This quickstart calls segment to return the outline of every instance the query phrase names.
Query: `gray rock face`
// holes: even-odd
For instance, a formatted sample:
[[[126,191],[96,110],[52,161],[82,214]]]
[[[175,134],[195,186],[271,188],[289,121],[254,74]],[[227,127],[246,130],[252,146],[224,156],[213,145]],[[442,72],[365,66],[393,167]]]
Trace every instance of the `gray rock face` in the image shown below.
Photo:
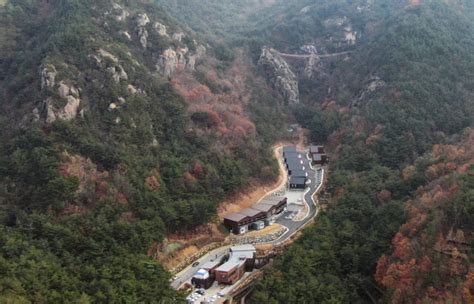
[[[207,51],[206,47],[205,47],[202,45],[198,45],[196,48],[196,55],[199,57],[201,57],[205,55]]]
[[[118,58],[109,52],[105,50],[99,48],[98,53],[101,58],[105,58],[110,60],[111,61],[115,63],[118,63]],[[100,59],[98,59],[98,62],[99,64],[103,61]]]
[[[352,26],[348,25],[350,26],[345,27],[344,30],[344,37],[347,44],[352,45],[356,44],[357,40],[357,31],[353,31]]]
[[[282,95],[288,104],[295,104],[299,103],[299,95],[298,82],[297,78],[286,61],[280,56],[276,50],[269,48],[263,48],[258,64],[264,71],[273,87]]]
[[[128,75],[124,69],[119,63],[119,59],[114,55],[107,51],[102,49],[97,50],[97,55],[93,54],[89,56],[98,68],[105,69],[107,72],[113,79],[117,83],[123,80],[128,80]]]
[[[136,21],[137,21],[137,29],[136,27],[137,34],[139,38],[140,43],[144,49],[147,47],[148,37],[148,32],[146,28],[146,27],[150,22],[150,20],[146,13],[142,14],[139,14]]]
[[[114,65],[116,66],[111,66],[107,68],[107,71],[111,76],[116,83],[118,83],[122,80],[128,80],[128,75],[125,71],[121,65]]]
[[[313,55],[309,57],[309,59],[305,67],[303,75],[307,78],[312,78],[315,73],[316,72],[317,72],[321,64],[320,58],[315,54],[313,54]]]
[[[32,113],[33,117],[33,121],[36,122],[40,121],[40,112],[38,108],[37,107],[33,109]]]
[[[53,123],[55,120],[56,122],[56,116],[53,105],[52,104],[52,100],[53,99],[49,98],[45,101],[46,113],[46,123]]]
[[[179,68],[184,68],[190,71],[194,71],[196,62],[205,55],[206,51],[206,47],[199,45],[196,49],[195,53],[190,53],[188,48],[181,48],[175,51],[172,48],[166,49],[160,57],[156,65],[157,71],[163,75],[169,77],[173,75],[175,71]]]
[[[156,66],[158,71],[165,76],[169,77],[170,76],[174,73],[177,67],[178,61],[176,52],[172,49],[170,48],[166,50],[165,50],[161,56],[160,54],[160,57]]]
[[[373,76],[369,81],[365,89],[362,90],[359,95],[356,99],[352,101],[351,105],[352,107],[356,107],[365,102],[370,101],[371,98],[375,92],[385,87],[386,86],[386,82],[381,79],[381,78],[377,76]]]
[[[309,45],[304,45],[300,47],[300,50],[306,53],[311,54],[318,54],[317,49],[315,45],[313,45],[307,44]]]
[[[172,39],[177,41],[182,42],[180,41],[184,38],[185,34],[182,32],[177,32],[179,33],[175,33],[172,35]]]
[[[188,59],[186,63],[186,69],[191,70],[189,71],[194,71],[195,69],[196,59],[197,55],[191,55],[187,57],[189,58]]]
[[[311,6],[307,6],[301,9],[300,12],[301,15],[304,15],[310,12],[311,8],[315,5],[309,5]]]
[[[147,14],[145,13],[141,14],[140,13],[137,17],[137,27],[145,27],[149,22],[150,24],[150,20]]]
[[[130,34],[126,31],[120,31],[119,34],[123,36],[128,40],[131,41],[132,39]]]
[[[74,119],[77,115],[78,109],[80,105],[80,99],[70,95],[66,97],[67,103],[65,107],[58,113],[58,117],[63,120],[70,120]]]
[[[52,98],[48,98],[45,102],[46,114],[46,123],[52,123],[58,119],[64,120],[68,121],[76,118],[81,101],[79,97],[79,90],[72,85],[67,85],[65,82],[61,81],[58,88],[58,92],[61,98],[66,101],[66,105],[61,109],[57,109],[54,107]]]
[[[167,28],[167,27],[159,22],[155,22],[153,28],[154,26],[155,31],[161,36],[166,37],[168,37]]]
[[[113,9],[112,13],[116,21],[121,22],[125,21],[128,17],[130,14],[127,10],[123,9],[123,7],[116,3],[113,3]]]
[[[66,99],[70,95],[76,98],[80,97],[79,96],[79,91],[73,86],[72,85],[70,86],[61,81],[59,85],[58,92],[61,98]]]
[[[41,89],[50,88],[54,87],[55,83],[55,78],[57,74],[57,72],[55,66],[51,64],[47,64],[41,67]]]

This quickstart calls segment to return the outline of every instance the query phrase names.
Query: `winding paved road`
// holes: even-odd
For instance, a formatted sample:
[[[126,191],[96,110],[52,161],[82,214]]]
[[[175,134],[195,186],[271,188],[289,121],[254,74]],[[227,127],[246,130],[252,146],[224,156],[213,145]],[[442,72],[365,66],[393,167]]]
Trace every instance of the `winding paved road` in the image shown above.
[[[304,199],[308,207],[308,213],[305,218],[299,221],[294,221],[285,217],[292,213],[288,211],[275,222],[288,228],[287,232],[277,239],[268,243],[272,244],[279,244],[284,242],[305,226],[307,224],[317,215],[318,211],[315,200],[313,202],[313,196],[320,188],[324,179],[324,170],[314,170],[311,168],[310,161],[306,156],[306,150],[303,158],[305,170],[308,174],[310,182],[305,190]],[[226,254],[231,245],[220,247],[205,255],[179,273],[171,284],[173,288],[177,289],[185,282],[189,281],[192,277],[200,268],[204,264],[210,261],[213,261],[220,258]],[[282,159],[282,155],[280,155],[280,159]],[[271,196],[272,194],[267,195]]]
[[[304,164],[305,170],[308,174],[308,177],[310,181],[304,195],[304,199],[309,209],[307,216],[301,221],[294,221],[290,219],[286,219],[286,213],[275,222],[288,228],[288,231],[284,234],[278,239],[272,242],[276,244],[281,243],[287,240],[294,234],[302,228],[317,215],[318,209],[316,205],[316,201],[313,201],[313,196],[319,189],[322,183],[323,179],[323,168],[319,172],[316,168],[316,171],[311,168],[310,161],[305,157],[303,157]],[[306,157],[306,150],[305,155]]]

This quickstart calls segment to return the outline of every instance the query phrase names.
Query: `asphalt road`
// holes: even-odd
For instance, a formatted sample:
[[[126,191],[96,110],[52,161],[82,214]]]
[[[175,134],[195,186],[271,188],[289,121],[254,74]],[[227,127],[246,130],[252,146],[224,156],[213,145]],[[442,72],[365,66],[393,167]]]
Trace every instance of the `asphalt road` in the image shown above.
[[[304,226],[317,215],[317,209],[315,204],[312,199],[312,196],[322,182],[322,171],[314,170],[310,168],[310,162],[305,155],[303,159],[305,170],[308,174],[308,178],[310,182],[305,190],[306,192],[304,196],[306,202],[309,208],[309,211],[306,217],[300,221],[295,221],[284,218],[292,212],[287,212],[280,217],[276,222],[288,228],[288,231],[279,238],[269,243],[277,244],[283,242],[288,239],[301,228]],[[220,258],[227,253],[230,246],[226,246],[215,249],[199,259],[196,266],[191,265],[177,275],[176,279],[172,281],[171,286],[176,289],[177,289],[185,282],[189,281],[192,277],[200,268],[204,264],[210,261],[213,261]]]

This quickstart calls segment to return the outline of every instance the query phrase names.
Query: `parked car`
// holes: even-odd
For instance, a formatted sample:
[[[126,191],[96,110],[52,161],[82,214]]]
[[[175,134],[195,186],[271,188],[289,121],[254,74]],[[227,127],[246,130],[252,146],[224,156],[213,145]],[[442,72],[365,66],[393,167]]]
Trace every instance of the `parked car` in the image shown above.
[[[192,266],[193,267],[195,267],[199,265],[199,261],[198,263],[197,261],[193,263]]]

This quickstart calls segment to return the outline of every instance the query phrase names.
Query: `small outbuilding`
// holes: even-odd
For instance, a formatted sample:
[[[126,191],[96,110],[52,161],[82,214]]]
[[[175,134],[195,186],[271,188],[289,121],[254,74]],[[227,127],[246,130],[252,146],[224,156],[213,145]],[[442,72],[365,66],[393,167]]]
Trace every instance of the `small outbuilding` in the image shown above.
[[[316,154],[325,154],[325,151],[324,146],[320,145],[311,145],[309,151],[311,155]]]
[[[236,283],[243,275],[247,271],[252,271],[254,266],[256,250],[254,246],[250,245],[242,245],[230,248],[230,253],[229,260],[225,263],[217,268],[215,272],[216,274],[216,280],[221,284],[227,284],[231,285]]]
[[[312,162],[314,165],[318,165],[322,166],[326,164],[328,162],[328,158],[326,154],[314,154],[310,157],[312,157]]]
[[[197,272],[196,272],[194,276],[192,277],[191,282],[196,288],[202,288],[207,289],[211,287],[215,280],[214,276],[210,276],[212,275],[205,269],[201,269]]]

